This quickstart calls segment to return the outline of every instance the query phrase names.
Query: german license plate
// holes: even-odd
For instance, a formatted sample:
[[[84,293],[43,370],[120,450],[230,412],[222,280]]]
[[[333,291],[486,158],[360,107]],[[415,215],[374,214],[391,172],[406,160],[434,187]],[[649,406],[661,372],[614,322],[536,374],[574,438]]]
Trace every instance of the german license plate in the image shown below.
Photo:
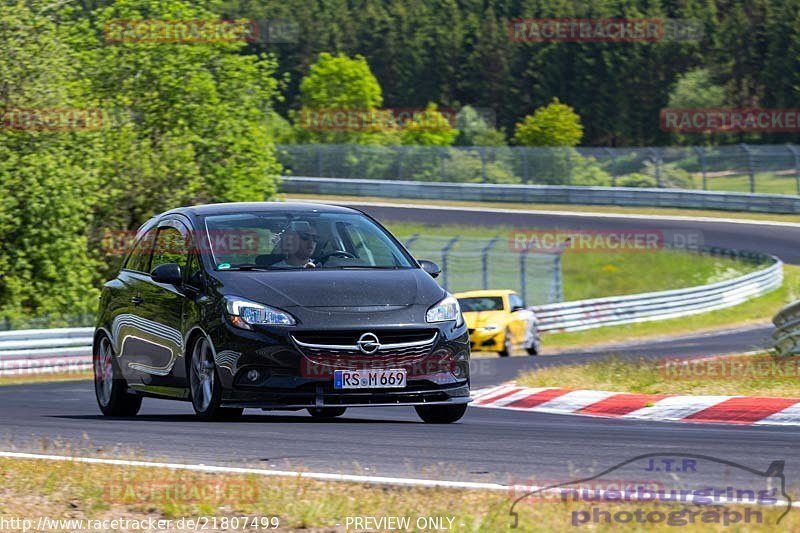
[[[404,388],[406,385],[406,369],[400,369],[396,370],[334,370],[334,389],[358,389],[381,388]]]

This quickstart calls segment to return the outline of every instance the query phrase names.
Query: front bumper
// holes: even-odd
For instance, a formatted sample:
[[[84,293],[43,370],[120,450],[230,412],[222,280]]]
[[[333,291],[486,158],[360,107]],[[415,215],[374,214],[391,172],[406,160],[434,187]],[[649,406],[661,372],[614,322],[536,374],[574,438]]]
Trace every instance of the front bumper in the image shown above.
[[[320,384],[309,390],[275,390],[255,392],[246,392],[238,391],[223,399],[223,406],[232,407],[274,409],[294,409],[333,407],[402,406],[456,404],[467,403],[471,401],[468,384],[447,388],[420,387],[416,390],[410,389],[334,390],[327,384]]]
[[[469,332],[471,348],[472,351],[498,351],[503,349],[504,345],[503,330],[483,331],[480,329],[470,329]]]
[[[461,404],[470,402],[469,379],[469,337],[465,326],[455,328],[448,324],[431,328],[437,330],[437,339],[425,354],[417,353],[413,355],[388,353],[369,360],[367,356],[339,358],[304,353],[290,335],[300,332],[293,328],[264,328],[257,331],[247,331],[225,326],[213,340],[216,348],[216,364],[223,389],[222,405],[226,407],[277,409],[292,409],[332,407]],[[407,386],[402,389],[333,389],[333,371],[339,369],[407,369]],[[253,381],[251,370],[257,370],[259,377]]]

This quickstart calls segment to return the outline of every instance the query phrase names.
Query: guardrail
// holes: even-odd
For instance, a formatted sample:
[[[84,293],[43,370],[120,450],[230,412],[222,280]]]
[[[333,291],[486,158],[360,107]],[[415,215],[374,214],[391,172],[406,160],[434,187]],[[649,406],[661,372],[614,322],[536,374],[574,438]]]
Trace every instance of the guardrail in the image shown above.
[[[688,316],[733,306],[776,289],[781,285],[783,278],[783,264],[777,257],[769,256],[774,261],[769,267],[729,280],[690,288],[550,304],[531,307],[537,317],[540,332],[577,331],[604,326],[618,325]]]
[[[777,313],[773,319],[773,323],[776,327],[776,331],[773,334],[773,343],[775,351],[781,356],[796,355],[800,355],[800,300],[784,307]]]
[[[83,328],[37,329],[0,332],[0,376],[27,375],[45,373],[76,372],[91,369],[92,359],[92,336],[95,328],[85,327]]]
[[[682,289],[550,304],[530,307],[536,314],[540,332],[578,331],[597,327],[667,319],[701,313],[732,306],[780,287],[783,279],[782,263],[777,257],[717,248],[711,248],[704,250],[717,255],[728,255],[760,260],[770,258],[772,265],[736,278],[706,285]],[[92,327],[0,332],[0,376],[84,371],[92,368]],[[774,319],[781,333],[778,340],[790,353],[798,353],[800,349],[795,339],[800,336],[800,302],[783,309]]]
[[[286,193],[359,196],[414,199],[466,201],[598,205],[665,207],[772,213],[800,213],[800,196],[702,191],[683,189],[616,187],[463,183],[331,178],[283,176],[280,186],[281,192]]]

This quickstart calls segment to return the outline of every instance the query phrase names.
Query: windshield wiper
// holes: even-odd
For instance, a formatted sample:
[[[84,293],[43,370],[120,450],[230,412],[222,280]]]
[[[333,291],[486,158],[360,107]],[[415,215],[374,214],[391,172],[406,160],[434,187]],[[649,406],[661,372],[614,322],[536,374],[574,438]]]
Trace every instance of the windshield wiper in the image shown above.
[[[342,265],[340,266],[323,267],[321,268],[334,269],[372,269],[389,270],[387,269],[395,270],[404,268],[408,267],[392,266],[373,266],[369,265],[355,266],[357,265],[347,266]]]

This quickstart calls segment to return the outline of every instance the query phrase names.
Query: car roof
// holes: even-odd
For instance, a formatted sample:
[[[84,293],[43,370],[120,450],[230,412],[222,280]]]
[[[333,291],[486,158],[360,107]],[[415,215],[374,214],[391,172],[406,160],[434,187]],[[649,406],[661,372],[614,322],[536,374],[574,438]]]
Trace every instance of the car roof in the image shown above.
[[[498,290],[481,290],[467,291],[454,294],[456,298],[479,297],[483,297],[492,296],[490,297],[505,296],[510,294],[514,294],[517,292],[512,290],[506,289],[500,289]]]
[[[204,216],[226,214],[233,214],[245,212],[282,212],[289,211],[303,213],[361,213],[358,210],[346,207],[319,203],[305,202],[239,202],[235,203],[221,203],[190,206],[176,208],[159,215],[178,214]]]

